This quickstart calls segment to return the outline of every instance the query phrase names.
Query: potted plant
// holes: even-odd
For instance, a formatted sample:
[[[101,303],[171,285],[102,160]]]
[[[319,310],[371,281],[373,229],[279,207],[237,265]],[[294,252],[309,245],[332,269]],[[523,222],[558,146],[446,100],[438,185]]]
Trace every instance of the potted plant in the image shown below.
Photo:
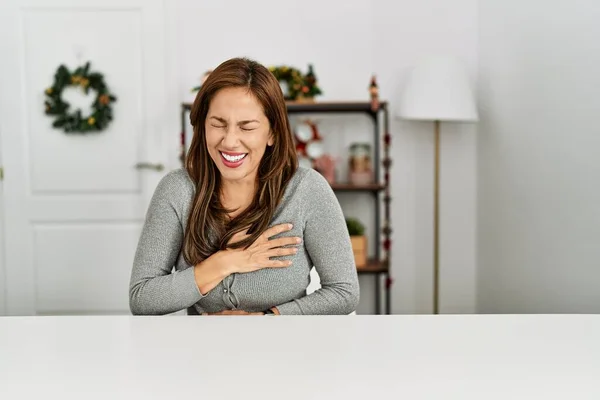
[[[367,260],[367,239],[365,235],[365,227],[358,219],[354,218],[346,218],[346,223],[350,237],[355,260],[356,267],[359,268],[366,266]]]

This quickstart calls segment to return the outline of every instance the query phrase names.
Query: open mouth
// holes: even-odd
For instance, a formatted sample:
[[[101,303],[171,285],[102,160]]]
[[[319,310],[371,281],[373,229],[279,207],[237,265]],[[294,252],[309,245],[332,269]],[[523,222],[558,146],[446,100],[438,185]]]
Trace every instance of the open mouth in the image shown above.
[[[247,155],[247,153],[228,153],[220,152],[221,157],[224,164],[229,167],[236,167],[242,164],[244,159]]]

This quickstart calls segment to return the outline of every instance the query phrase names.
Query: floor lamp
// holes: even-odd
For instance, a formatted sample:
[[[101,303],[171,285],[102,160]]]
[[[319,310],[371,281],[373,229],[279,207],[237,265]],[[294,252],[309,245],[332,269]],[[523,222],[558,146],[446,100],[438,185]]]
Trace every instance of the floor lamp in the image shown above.
[[[399,103],[397,116],[402,119],[434,122],[435,147],[434,166],[434,201],[433,286],[433,314],[439,314],[439,293],[440,279],[439,256],[439,189],[440,167],[440,122],[445,121],[468,122],[477,121],[478,116],[468,77],[464,68],[455,58],[443,56],[436,56],[428,58],[413,68],[409,75]]]

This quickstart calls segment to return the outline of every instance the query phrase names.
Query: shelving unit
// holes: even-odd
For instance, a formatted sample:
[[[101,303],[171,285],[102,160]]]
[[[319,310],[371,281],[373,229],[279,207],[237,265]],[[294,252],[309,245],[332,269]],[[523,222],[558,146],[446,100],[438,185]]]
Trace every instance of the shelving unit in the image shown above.
[[[385,287],[385,314],[391,314],[391,298],[390,253],[391,247],[390,192],[390,173],[391,159],[389,153],[391,138],[389,129],[388,106],[387,102],[380,102],[378,109],[372,110],[370,102],[329,102],[299,103],[291,102],[287,104],[288,114],[330,114],[343,113],[365,114],[372,119],[374,134],[374,153],[373,160],[375,183],[366,185],[354,185],[343,183],[335,183],[331,185],[334,192],[358,192],[369,193],[374,196],[375,210],[375,257],[367,262],[367,266],[356,269],[359,274],[374,275],[376,280],[375,303],[376,314],[382,314],[381,300],[382,280]],[[183,103],[181,107],[182,152],[186,148],[185,139],[186,115],[191,110],[191,104]]]

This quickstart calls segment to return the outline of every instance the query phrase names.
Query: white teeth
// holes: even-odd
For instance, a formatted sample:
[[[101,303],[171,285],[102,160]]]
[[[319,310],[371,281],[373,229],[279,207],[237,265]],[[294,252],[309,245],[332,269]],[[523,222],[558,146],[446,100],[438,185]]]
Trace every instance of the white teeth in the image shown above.
[[[227,154],[221,152],[222,156],[228,161],[231,162],[235,162],[239,161],[244,158],[247,154],[243,154],[236,156],[227,155]]]

